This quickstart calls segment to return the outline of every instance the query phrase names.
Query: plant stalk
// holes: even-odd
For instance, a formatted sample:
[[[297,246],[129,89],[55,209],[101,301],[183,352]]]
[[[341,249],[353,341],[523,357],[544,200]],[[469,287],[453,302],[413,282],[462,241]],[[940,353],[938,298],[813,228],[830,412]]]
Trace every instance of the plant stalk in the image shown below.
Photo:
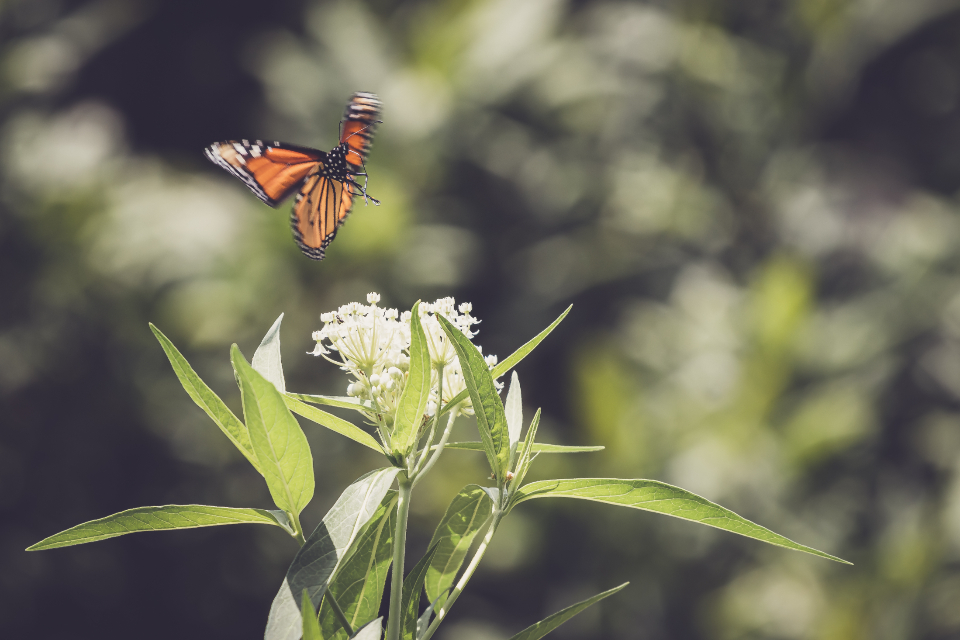
[[[303,534],[302,526],[300,522],[298,514],[287,512],[288,518],[292,524],[294,529],[294,537],[299,545],[301,547],[305,545],[305,538]]]
[[[400,640],[402,615],[402,594],[404,573],[405,541],[410,500],[413,483],[405,474],[401,473],[398,481],[399,487],[398,514],[394,539],[392,569],[391,590],[387,627],[385,640]]]
[[[422,468],[418,470],[414,482],[415,485],[432,467],[436,462],[440,455],[443,451],[458,413],[456,410],[449,415],[447,424],[440,440],[436,446],[433,453]],[[425,454],[431,447],[429,441],[424,448]]]
[[[432,636],[472,577],[489,545],[504,513],[496,508],[490,519],[490,524],[482,541],[461,578],[442,606],[437,612],[435,618],[420,640],[429,640]]]
[[[327,599],[335,616],[349,637],[352,637],[355,633],[346,616],[334,597],[332,593],[328,589],[324,597]]]
[[[439,411],[437,411],[433,419],[429,434],[422,452],[415,466],[415,474],[418,474],[422,466],[431,447],[436,428],[439,423],[440,417]],[[438,390],[437,394],[438,400],[438,410],[441,403],[442,405],[443,383],[443,371],[444,367],[442,365],[437,368],[438,380]]]

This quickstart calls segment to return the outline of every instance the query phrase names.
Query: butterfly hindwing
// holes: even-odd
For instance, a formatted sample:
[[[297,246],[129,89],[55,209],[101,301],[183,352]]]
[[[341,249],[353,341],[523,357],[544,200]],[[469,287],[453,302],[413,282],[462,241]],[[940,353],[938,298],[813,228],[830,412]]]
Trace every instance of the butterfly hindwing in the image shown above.
[[[325,249],[335,237],[337,229],[343,222],[352,207],[353,194],[350,185],[317,173],[309,176],[297,196],[291,215],[291,225],[295,241],[305,255],[316,260],[323,259]]]

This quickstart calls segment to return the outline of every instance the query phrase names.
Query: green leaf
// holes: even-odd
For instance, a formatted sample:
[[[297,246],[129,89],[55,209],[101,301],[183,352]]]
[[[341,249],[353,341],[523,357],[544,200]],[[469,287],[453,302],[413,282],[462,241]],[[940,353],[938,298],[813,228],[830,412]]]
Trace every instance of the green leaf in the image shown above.
[[[420,429],[426,409],[431,387],[431,362],[425,334],[420,321],[418,301],[412,309],[411,322],[411,342],[409,350],[410,363],[405,385],[398,402],[394,428],[392,445],[397,452],[405,456],[414,448],[420,434]]]
[[[303,640],[324,640],[318,621],[317,612],[310,599],[309,594],[305,588],[302,594],[301,604],[302,620],[302,634]]]
[[[403,580],[401,604],[400,610],[402,615],[401,632],[403,640],[415,640],[417,632],[418,612],[421,592],[423,591],[425,576],[438,548],[438,544],[434,543]]]
[[[379,617],[366,625],[353,636],[352,640],[381,640],[382,634],[383,634],[382,623],[383,618]]]
[[[614,479],[561,479],[534,482],[518,489],[515,504],[534,498],[557,497],[578,498],[655,512],[707,525],[775,545],[804,552],[846,564],[852,564],[836,557],[792,541],[746,519],[727,509],[689,491],[658,481],[639,479],[630,480]]]
[[[566,608],[531,626],[512,637],[510,640],[538,640],[568,620],[595,603],[621,590],[630,583],[625,583],[619,586],[594,596],[581,602]]]
[[[272,604],[265,634],[265,640],[299,640],[301,618],[298,595],[306,588],[314,605],[319,603],[337,571],[348,558],[348,553],[365,526],[377,513],[399,470],[391,467],[369,472],[350,485],[342,494],[298,552],[289,568],[282,586]]]
[[[438,314],[437,318],[456,351],[460,362],[464,381],[471,398],[481,438],[488,461],[497,481],[497,486],[503,486],[505,476],[509,466],[510,446],[503,404],[496,390],[493,377],[477,347],[462,333],[444,317]]]
[[[160,343],[184,389],[197,405],[204,410],[226,436],[259,472],[263,474],[251,443],[247,428],[230,410],[226,405],[201,379],[187,361],[171,342],[152,322],[150,328]]]
[[[509,371],[521,361],[537,346],[542,342],[566,316],[572,308],[571,304],[558,318],[545,329],[532,339],[526,343],[505,359],[497,364],[491,371],[493,378],[497,379]],[[445,413],[468,396],[468,391],[464,390],[448,402],[443,408],[440,415]]]
[[[271,524],[287,528],[287,524],[277,512],[259,509],[222,507],[198,505],[167,505],[131,509],[75,526],[45,539],[27,548],[27,551],[50,549],[103,540],[135,532],[193,528],[245,523]]]
[[[569,305],[565,311],[546,328],[531,340],[526,343],[505,359],[497,364],[492,370],[492,374],[495,379],[500,377],[515,367],[521,361],[548,336],[567,315],[571,310],[573,305]]]
[[[304,402],[357,410],[365,409],[368,410],[373,410],[373,405],[368,401],[364,401],[358,398],[346,396],[331,396],[304,394],[300,394],[287,392],[286,397],[298,400]]]
[[[327,596],[332,595],[343,610],[352,628],[358,628],[375,617],[379,610],[388,572],[392,561],[393,541],[396,514],[395,507],[397,492],[388,491],[379,508],[355,543],[353,552],[343,563],[329,587],[320,607],[320,624],[325,640],[344,640],[348,637],[336,617]]]
[[[244,415],[250,434],[252,443],[274,502],[280,509],[298,515],[312,499],[315,485],[312,456],[305,436],[296,420],[285,405],[283,397],[274,385],[248,364],[234,344],[231,349],[231,358],[241,384]]]
[[[539,424],[541,413],[540,409],[538,409],[528,428],[525,440],[521,448],[519,459],[514,469],[515,476],[508,486],[510,505],[507,506],[507,511],[516,501],[516,488],[520,486],[524,479],[529,469],[532,462],[531,456],[535,447],[535,439]]]
[[[535,443],[532,449],[532,453],[565,453],[594,452],[603,450],[604,446],[570,446]],[[484,451],[482,442],[473,441],[469,442],[457,442],[447,443],[444,448],[456,450]],[[521,443],[518,447],[518,453],[522,454],[525,446]]]
[[[510,384],[505,404],[505,414],[508,430],[511,455],[510,464],[512,464],[520,438],[522,431],[522,396],[517,372],[512,372]]]
[[[493,505],[490,499],[481,486],[472,484],[463,488],[451,501],[431,540],[430,547],[436,546],[437,550],[428,569],[424,583],[426,593],[429,600],[434,601],[452,586],[472,543],[491,513]],[[438,606],[443,605],[444,597]]]
[[[500,489],[496,487],[481,487],[484,492],[488,495],[493,504],[499,506],[501,503],[501,497],[502,495]]]
[[[416,639],[421,640],[429,627],[432,615],[441,597],[446,597],[449,591],[445,591],[431,602],[417,621],[416,632]]]
[[[280,352],[280,343],[279,332],[283,314],[281,314],[265,335],[254,355],[251,362],[253,368],[259,372],[262,376],[274,384],[280,393],[285,393],[285,385]]]
[[[292,411],[339,434],[349,438],[380,453],[384,453],[382,447],[371,435],[351,423],[336,416],[306,404],[286,394],[283,399],[287,407]]]

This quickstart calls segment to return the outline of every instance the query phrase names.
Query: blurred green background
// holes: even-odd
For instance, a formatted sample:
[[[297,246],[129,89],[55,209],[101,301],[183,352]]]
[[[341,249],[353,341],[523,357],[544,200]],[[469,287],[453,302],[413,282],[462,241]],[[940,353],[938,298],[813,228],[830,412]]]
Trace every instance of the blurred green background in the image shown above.
[[[585,503],[537,501],[510,515],[484,566],[438,639],[503,639],[557,609],[629,579],[632,586],[555,632],[556,638],[667,639],[947,639],[960,637],[960,151],[960,3],[956,0],[856,0],[448,1],[8,0],[0,6],[0,632],[3,638],[260,638],[269,605],[296,544],[280,531],[249,526],[135,536],[49,552],[25,554],[24,547],[74,524],[135,506],[176,503],[269,507],[264,483],[184,393],[146,325],[154,321],[233,408],[240,404],[227,356],[233,341],[249,356],[279,313],[289,389],[341,395],[347,381],[332,365],[307,355],[320,313],[378,290],[389,307],[450,295],[473,303],[484,351],[506,356],[573,303],[569,319],[519,368],[528,419],[542,405],[544,442],[606,445],[603,453],[540,458],[533,476],[651,477],[684,486],[796,540],[853,561],[851,568],[665,517]],[[344,102],[356,90],[378,92],[386,107],[371,157],[369,190],[383,206],[358,205],[321,264],[303,258],[290,238],[287,205],[274,212],[201,155],[212,140],[255,137],[331,149]],[[359,446],[305,423],[317,466],[318,496],[303,518],[311,529],[347,483],[383,462]],[[419,555],[453,493],[488,474],[477,454],[449,451],[413,503],[411,551]]]

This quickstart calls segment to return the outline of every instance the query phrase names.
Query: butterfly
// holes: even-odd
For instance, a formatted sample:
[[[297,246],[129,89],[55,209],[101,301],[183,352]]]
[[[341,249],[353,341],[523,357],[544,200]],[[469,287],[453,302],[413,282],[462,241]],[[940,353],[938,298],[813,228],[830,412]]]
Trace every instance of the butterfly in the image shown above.
[[[367,195],[365,163],[381,110],[381,104],[377,96],[371,93],[357,92],[351,97],[346,107],[338,146],[329,152],[277,142],[267,143],[261,141],[235,140],[214,143],[205,149],[206,158],[240,179],[266,204],[276,207],[292,193],[298,191],[291,215],[291,225],[295,241],[306,256],[315,260],[322,260],[327,246],[331,243],[350,210],[355,196],[359,195],[379,206],[379,201]],[[365,177],[363,186],[354,179],[359,176]]]

